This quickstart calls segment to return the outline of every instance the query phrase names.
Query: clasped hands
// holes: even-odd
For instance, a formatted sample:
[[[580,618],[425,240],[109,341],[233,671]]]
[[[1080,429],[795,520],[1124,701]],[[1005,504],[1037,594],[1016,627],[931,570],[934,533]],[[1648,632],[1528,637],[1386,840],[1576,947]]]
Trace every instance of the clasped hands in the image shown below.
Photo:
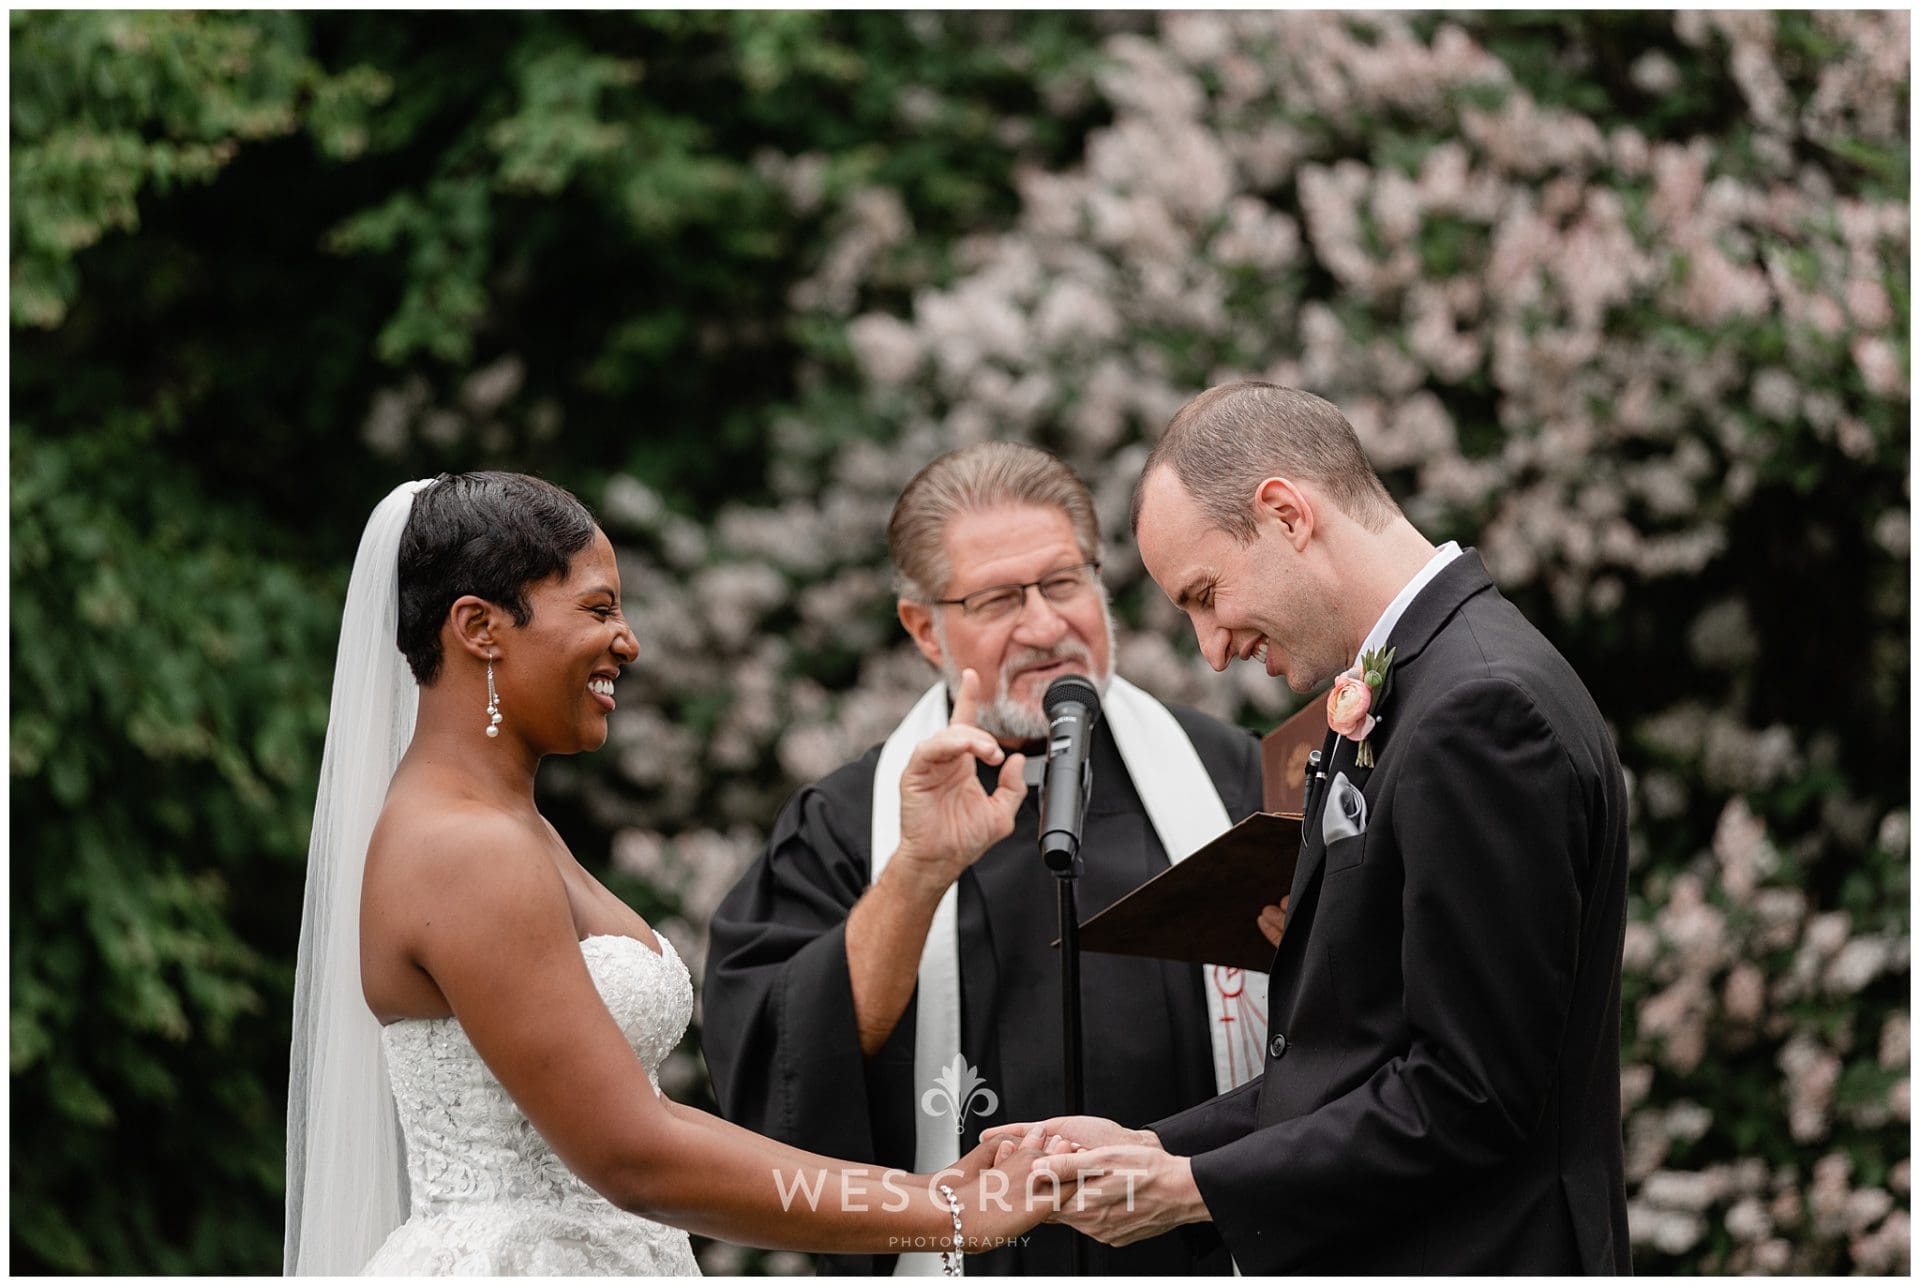
[[[1032,1164],[1031,1173],[1058,1181],[1059,1200],[1045,1221],[1061,1223],[1108,1245],[1121,1246],[1163,1234],[1182,1224],[1211,1220],[1194,1180],[1189,1159],[1167,1153],[1151,1131],[1129,1129],[1097,1116],[1066,1116],[1040,1122],[1002,1125],[983,1132],[979,1153],[992,1145],[994,1166],[1002,1165],[1023,1148],[1039,1147],[1046,1154]]]

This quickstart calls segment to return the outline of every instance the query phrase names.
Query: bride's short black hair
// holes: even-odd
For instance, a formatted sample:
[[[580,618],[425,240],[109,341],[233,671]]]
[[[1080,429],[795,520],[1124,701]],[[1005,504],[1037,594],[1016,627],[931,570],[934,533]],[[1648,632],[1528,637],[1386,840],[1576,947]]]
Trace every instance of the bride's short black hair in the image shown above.
[[[596,528],[592,514],[573,494],[547,481],[521,474],[491,471],[443,475],[415,496],[398,551],[398,644],[419,684],[435,681],[442,663],[441,628],[454,601],[469,593],[504,608],[521,627],[532,619],[525,592],[530,585],[567,571],[574,555],[591,543]]]

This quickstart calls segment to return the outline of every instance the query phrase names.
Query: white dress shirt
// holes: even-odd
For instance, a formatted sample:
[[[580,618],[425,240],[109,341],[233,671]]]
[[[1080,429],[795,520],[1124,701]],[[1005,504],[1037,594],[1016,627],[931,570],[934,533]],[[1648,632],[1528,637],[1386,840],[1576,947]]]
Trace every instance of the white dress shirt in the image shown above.
[[[1393,628],[1419,592],[1429,584],[1439,572],[1462,552],[1457,542],[1449,541],[1438,549],[1426,564],[1400,591],[1391,601],[1365,638],[1361,646],[1361,655],[1385,646]]]

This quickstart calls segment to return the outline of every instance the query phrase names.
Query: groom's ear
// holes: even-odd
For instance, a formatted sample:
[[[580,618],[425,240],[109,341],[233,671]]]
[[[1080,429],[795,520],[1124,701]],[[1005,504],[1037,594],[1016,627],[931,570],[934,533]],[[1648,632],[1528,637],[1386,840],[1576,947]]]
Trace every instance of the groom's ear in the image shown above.
[[[496,635],[505,630],[506,616],[496,605],[476,596],[466,594],[451,605],[443,635],[451,635],[452,644],[478,659],[486,660],[497,654],[499,641]]]
[[[1263,481],[1256,490],[1254,504],[1256,522],[1268,521],[1285,541],[1297,550],[1304,549],[1317,523],[1311,499],[1300,485],[1287,478],[1273,477]]]

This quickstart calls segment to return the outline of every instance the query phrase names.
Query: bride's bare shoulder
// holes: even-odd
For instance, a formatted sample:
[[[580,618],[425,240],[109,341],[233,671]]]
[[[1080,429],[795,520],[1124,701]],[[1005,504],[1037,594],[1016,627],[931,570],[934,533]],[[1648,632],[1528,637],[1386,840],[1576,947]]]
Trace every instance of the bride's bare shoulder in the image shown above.
[[[458,794],[418,791],[390,797],[371,838],[367,863],[368,903],[390,900],[409,902],[421,896],[443,907],[450,898],[465,902],[534,897],[566,904],[565,887],[547,850],[550,840],[537,816],[521,814]]]

